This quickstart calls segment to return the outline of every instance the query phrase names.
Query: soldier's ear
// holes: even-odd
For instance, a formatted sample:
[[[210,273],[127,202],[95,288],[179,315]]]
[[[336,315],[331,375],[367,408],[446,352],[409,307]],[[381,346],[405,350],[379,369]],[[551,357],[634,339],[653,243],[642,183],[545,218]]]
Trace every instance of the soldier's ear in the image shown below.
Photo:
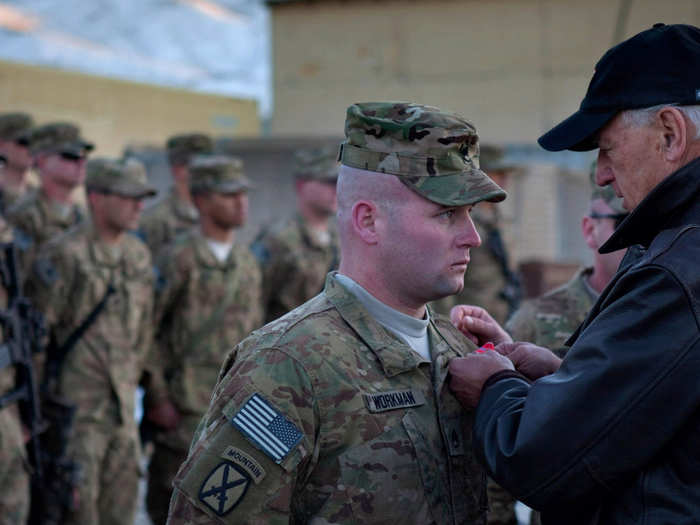
[[[594,233],[595,225],[594,219],[588,216],[582,217],[581,226],[582,235],[588,247],[592,250],[596,251],[599,248],[597,247]]]
[[[377,244],[378,240],[377,221],[377,207],[374,202],[366,200],[359,200],[353,206],[351,212],[352,227],[356,235],[368,244]]]

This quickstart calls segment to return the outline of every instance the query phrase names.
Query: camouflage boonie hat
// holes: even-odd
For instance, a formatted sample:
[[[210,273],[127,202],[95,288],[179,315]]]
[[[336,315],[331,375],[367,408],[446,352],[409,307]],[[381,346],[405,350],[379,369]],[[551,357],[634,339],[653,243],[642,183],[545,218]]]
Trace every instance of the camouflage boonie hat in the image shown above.
[[[203,154],[209,154],[213,153],[214,148],[212,139],[207,135],[199,133],[191,133],[172,136],[167,140],[166,147],[169,159],[171,163],[182,164],[188,164],[193,156]]]
[[[30,147],[32,154],[47,153],[66,153],[81,157],[94,149],[94,145],[80,137],[80,129],[74,124],[63,122],[54,122],[35,128],[32,132],[30,138]]]
[[[316,180],[320,181],[333,182],[337,181],[339,168],[337,147],[326,147],[320,148],[297,151],[294,156],[295,164],[294,177],[299,179]]]
[[[95,191],[101,193],[114,194],[125,197],[136,198],[143,198],[156,195],[156,191],[148,182],[145,169],[142,163],[135,159],[119,159],[95,158],[88,161],[86,167],[87,174],[85,184],[87,191]]]
[[[444,112],[434,107],[404,102],[370,102],[353,104],[348,108],[345,126],[346,141],[341,145],[339,160],[344,165],[360,169],[395,175],[407,186],[429,200],[443,205],[454,206],[473,204],[484,200],[498,202],[505,199],[506,193],[479,168],[479,145],[475,127],[461,116]]]
[[[217,193],[232,194],[246,191],[251,188],[250,180],[243,174],[243,163],[239,158],[221,155],[201,155],[193,158],[189,164],[190,178],[189,186],[191,193],[213,192]]]
[[[29,114],[23,113],[4,113],[0,115],[0,140],[11,141],[19,141],[25,146],[29,145],[29,140],[34,123],[32,118]]]
[[[617,197],[613,189],[612,185],[600,186],[596,183],[595,178],[596,169],[597,165],[597,161],[593,161],[590,172],[589,177],[592,191],[590,199],[592,200],[601,199],[612,209],[615,214],[623,215],[627,215],[628,212],[622,205],[624,199]]]

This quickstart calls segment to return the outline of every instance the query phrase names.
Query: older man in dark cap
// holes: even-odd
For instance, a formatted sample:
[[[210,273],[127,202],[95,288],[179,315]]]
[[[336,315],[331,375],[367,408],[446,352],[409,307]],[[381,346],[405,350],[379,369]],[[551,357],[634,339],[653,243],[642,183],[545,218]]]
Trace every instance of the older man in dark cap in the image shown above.
[[[498,351],[481,353],[451,362],[452,387],[466,407],[477,406],[474,440],[476,452],[492,476],[522,501],[542,511],[542,523],[593,524],[696,524],[700,515],[700,382],[700,271],[700,97],[700,29],[694,26],[658,24],[609,50],[600,60],[579,111],[541,137],[538,142],[547,150],[598,150],[597,184],[611,185],[630,213],[599,251],[606,253],[639,244],[641,249],[631,250],[579,329],[568,341],[570,348],[562,364],[545,349],[522,343],[499,344]],[[479,319],[466,318],[461,326],[473,332],[484,328]],[[495,329],[486,335],[499,336]]]
[[[248,337],[228,356],[207,413],[199,426],[188,457],[178,473],[168,523],[327,523],[484,524],[487,504],[484,474],[473,456],[470,440],[473,413],[463,410],[446,385],[448,361],[474,348],[445,318],[432,315],[425,303],[461,290],[471,248],[481,243],[469,214],[476,202],[505,199],[505,193],[478,168],[478,142],[475,128],[462,117],[418,104],[384,102],[355,104],[348,109],[338,185],[338,225],[342,257],[339,271],[328,274],[324,292]]]

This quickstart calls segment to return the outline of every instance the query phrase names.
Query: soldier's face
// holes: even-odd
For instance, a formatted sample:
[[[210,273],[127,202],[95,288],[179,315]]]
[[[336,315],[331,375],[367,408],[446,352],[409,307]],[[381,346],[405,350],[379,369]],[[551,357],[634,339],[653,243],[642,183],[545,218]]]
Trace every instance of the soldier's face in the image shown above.
[[[330,216],[336,213],[337,208],[336,189],[336,183],[332,182],[312,180],[299,181],[297,189],[299,199],[305,202],[319,214]]]
[[[243,226],[247,220],[248,212],[248,198],[247,193],[243,192],[233,194],[211,193],[208,197],[207,210],[205,211],[218,226],[225,229],[231,229]]]
[[[408,300],[419,306],[433,300],[462,291],[464,284],[464,276],[470,257],[470,248],[480,246],[481,240],[470,215],[473,206],[443,206],[427,200],[404,186],[405,196],[393,212],[387,218],[382,241],[383,261],[386,279],[392,282],[394,288]]]
[[[70,187],[76,187],[83,183],[85,179],[86,173],[85,167],[86,163],[86,157],[77,157],[72,155],[59,153],[53,153],[40,157],[37,163],[43,177],[50,177],[55,183]]]
[[[106,221],[113,230],[117,231],[126,231],[138,228],[140,216],[143,206],[143,199],[139,198],[128,197],[112,194],[104,195],[104,199],[102,204],[106,217]]]
[[[27,146],[14,141],[0,141],[0,153],[7,158],[7,166],[15,169],[19,171],[24,171],[28,169],[32,166],[32,157]]]

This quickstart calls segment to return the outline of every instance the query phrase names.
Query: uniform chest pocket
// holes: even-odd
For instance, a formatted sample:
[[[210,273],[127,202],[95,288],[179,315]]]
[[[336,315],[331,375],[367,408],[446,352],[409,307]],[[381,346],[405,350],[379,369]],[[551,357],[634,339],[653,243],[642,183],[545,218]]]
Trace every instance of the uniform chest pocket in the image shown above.
[[[422,436],[412,430],[410,409],[398,424],[372,439],[348,450],[339,457],[340,477],[338,491],[345,491],[336,495],[352,508],[352,522],[397,523],[405,520],[406,516],[411,516],[411,521],[417,523],[429,523],[433,522],[426,496],[433,485],[431,479],[425,479],[417,455],[417,450],[425,448]]]

